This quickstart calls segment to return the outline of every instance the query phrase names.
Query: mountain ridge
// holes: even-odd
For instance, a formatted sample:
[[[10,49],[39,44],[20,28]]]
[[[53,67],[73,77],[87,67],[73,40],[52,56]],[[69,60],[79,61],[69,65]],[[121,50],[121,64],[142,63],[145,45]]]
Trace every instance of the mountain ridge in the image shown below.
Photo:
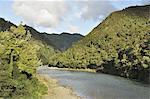
[[[72,34],[65,32],[60,33],[62,34],[51,33],[51,34],[44,32],[40,32],[35,29],[34,28],[27,25],[24,25],[25,29],[31,33],[32,37],[38,40],[40,40],[44,43],[55,48],[56,49],[61,50],[59,51],[64,51],[70,47],[71,47],[73,43],[77,42],[79,40],[83,37],[84,37],[84,36],[78,33],[74,33]],[[17,26],[9,21],[4,20],[6,19],[0,18],[0,31],[4,31],[9,29],[12,26],[18,27]],[[57,41],[56,39],[57,37]],[[59,40],[60,39],[62,40]]]

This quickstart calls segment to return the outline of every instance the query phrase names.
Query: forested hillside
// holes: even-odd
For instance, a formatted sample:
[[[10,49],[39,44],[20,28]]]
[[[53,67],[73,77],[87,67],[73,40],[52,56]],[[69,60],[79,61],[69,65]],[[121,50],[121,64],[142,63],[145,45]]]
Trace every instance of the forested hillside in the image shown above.
[[[26,31],[30,31],[31,34],[33,38],[40,41],[46,45],[51,46],[60,51],[64,51],[71,47],[73,43],[77,42],[78,41],[82,38],[84,37],[81,34],[75,33],[74,34],[66,33],[65,32],[60,34],[56,34],[54,33],[50,34],[46,33],[42,33],[31,27],[27,25],[24,25],[24,26],[26,30]],[[2,18],[0,18],[0,31],[4,31],[8,29],[12,26],[15,26],[16,28],[16,25],[10,22],[5,20]]]
[[[96,69],[97,72],[99,72],[117,75],[122,76],[128,78],[134,79],[145,82],[149,82],[150,60],[150,9],[150,5],[145,5],[147,6],[135,6],[111,13],[105,20],[96,27],[85,37],[66,51],[64,53],[58,54],[51,59],[50,62],[50,66],[73,68],[91,68]]]
[[[65,33],[65,32],[60,34],[56,34],[52,33],[54,34],[41,33],[39,34],[40,38],[40,40],[44,41],[49,45],[51,45],[55,47],[53,48],[60,50],[60,51],[64,51],[71,47],[73,44],[74,43],[75,43],[81,39],[82,38],[84,37],[80,34],[76,34],[78,33],[73,34]]]
[[[0,18],[0,31],[5,31],[11,27],[12,26],[16,27],[16,25],[10,22],[5,20],[6,19]]]

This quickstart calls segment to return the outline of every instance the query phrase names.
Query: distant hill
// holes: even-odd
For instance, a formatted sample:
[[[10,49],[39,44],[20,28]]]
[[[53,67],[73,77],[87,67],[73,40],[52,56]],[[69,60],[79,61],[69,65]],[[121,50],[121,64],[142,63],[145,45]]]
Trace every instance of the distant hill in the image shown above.
[[[4,20],[6,19],[0,18],[0,31],[4,31],[8,29],[12,26],[16,26],[15,27],[17,26],[9,21]]]
[[[25,24],[26,29],[30,31],[33,37],[42,41],[49,45],[51,45],[55,48],[61,51],[65,51],[67,49],[72,46],[72,44],[76,42],[82,38],[83,36],[83,35],[75,33],[74,34],[66,33],[65,32],[60,34],[54,34],[56,33],[51,34],[45,33],[41,33],[36,30],[33,28],[26,25]]]
[[[37,30],[29,26],[25,25],[24,26],[28,32],[29,30],[32,35],[32,37],[38,40],[41,40],[42,42],[47,44],[48,45],[52,46],[56,49],[61,50],[59,51],[64,51],[70,47],[71,47],[73,43],[77,42],[79,40],[83,37],[83,35],[75,33],[74,34],[64,33],[60,34],[56,34],[52,33],[54,34],[42,33],[38,32]],[[8,29],[12,26],[15,26],[16,28],[16,25],[10,22],[5,20],[6,19],[0,18],[0,31],[4,31]]]
[[[82,38],[83,36],[79,34],[72,34],[66,33],[58,34],[54,34],[40,33],[39,35],[41,40],[46,42],[46,43],[54,46],[55,48],[61,50],[59,51],[64,51],[72,46],[72,44],[76,42]]]

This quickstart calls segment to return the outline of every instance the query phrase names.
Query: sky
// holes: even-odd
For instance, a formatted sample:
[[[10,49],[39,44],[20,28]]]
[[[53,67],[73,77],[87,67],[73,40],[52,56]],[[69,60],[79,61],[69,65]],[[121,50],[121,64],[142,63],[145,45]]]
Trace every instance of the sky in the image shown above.
[[[41,32],[54,33],[59,33],[57,34],[64,32],[75,33],[79,33],[83,35],[87,35],[90,31],[107,17],[111,12],[124,9],[125,8],[131,6],[142,5],[146,5],[150,4],[150,0],[0,0],[0,17],[4,18],[6,20],[10,21],[15,24],[19,25],[22,22],[32,27]]]

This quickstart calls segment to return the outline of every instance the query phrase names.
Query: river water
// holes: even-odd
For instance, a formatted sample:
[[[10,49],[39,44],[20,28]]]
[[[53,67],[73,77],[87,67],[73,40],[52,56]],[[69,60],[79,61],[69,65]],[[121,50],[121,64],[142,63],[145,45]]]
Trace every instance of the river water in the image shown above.
[[[69,71],[49,69],[46,67],[44,67],[38,70],[38,73],[42,74],[46,74],[50,76],[51,77],[56,78],[60,84],[64,86],[68,86],[72,88],[76,94],[82,97],[86,97],[86,99],[150,99],[150,86],[146,85],[140,83],[125,79],[125,78],[104,74],[91,73],[85,72],[79,72]]]

